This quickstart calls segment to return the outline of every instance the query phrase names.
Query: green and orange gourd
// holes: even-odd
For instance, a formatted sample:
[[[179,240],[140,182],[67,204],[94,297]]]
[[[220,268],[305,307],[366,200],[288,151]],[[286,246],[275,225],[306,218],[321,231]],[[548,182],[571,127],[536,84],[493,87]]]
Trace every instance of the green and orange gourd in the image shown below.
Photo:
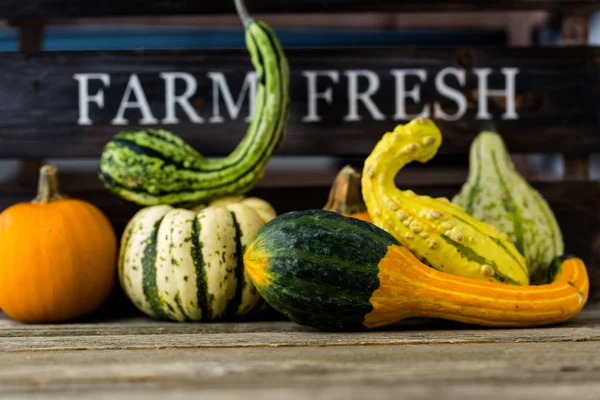
[[[554,265],[556,273],[552,284],[537,286],[516,286],[456,276],[433,269],[416,258],[411,251],[387,232],[370,223],[322,210],[308,210],[284,214],[267,223],[258,233],[243,257],[248,274],[261,295],[271,306],[297,323],[325,330],[349,330],[379,328],[410,317],[433,317],[486,326],[504,327],[548,325],[565,321],[576,315],[586,303],[589,289],[589,282],[585,266],[580,259],[572,257],[557,259]]]
[[[349,169],[342,170],[335,183],[326,210],[311,210],[288,213],[273,219],[259,231],[244,256],[244,263],[249,276],[262,296],[271,306],[297,323],[327,330],[371,329],[385,326],[409,317],[433,317],[486,326],[505,327],[541,326],[563,322],[578,314],[588,299],[589,281],[585,265],[580,258],[565,255],[555,258],[550,267],[551,282],[543,285],[530,286],[527,264],[508,236],[490,225],[478,220],[444,198],[436,199],[397,189],[394,182],[395,174],[410,161],[426,162],[434,156],[441,143],[441,134],[431,120],[419,118],[384,135],[367,160],[362,177],[362,192],[372,223],[349,217],[357,211],[346,207],[349,177],[354,176]]]

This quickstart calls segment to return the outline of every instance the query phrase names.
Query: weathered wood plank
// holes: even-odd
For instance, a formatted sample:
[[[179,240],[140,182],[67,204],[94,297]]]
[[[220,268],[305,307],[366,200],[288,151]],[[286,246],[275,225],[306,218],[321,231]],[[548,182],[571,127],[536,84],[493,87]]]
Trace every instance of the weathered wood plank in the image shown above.
[[[44,22],[40,20],[28,20],[24,21],[18,21],[12,24],[19,29],[19,51],[22,53],[32,53],[41,51],[43,42],[44,32]],[[39,170],[43,160],[39,158],[31,158],[24,160],[22,160],[18,176],[16,177],[15,181],[20,182],[35,181],[37,176],[39,176]]]
[[[600,111],[599,48],[582,48],[544,49],[341,49],[287,50],[292,71],[291,94],[291,116],[287,135],[279,154],[357,156],[367,155],[384,132],[407,120],[401,116],[419,114],[426,106],[444,133],[443,154],[465,154],[473,138],[482,129],[493,128],[503,133],[511,152],[538,152],[585,153],[600,151],[599,121],[596,117]],[[245,95],[236,119],[230,117],[223,93],[225,81],[209,73],[222,73],[233,102],[238,99],[251,66],[246,50],[233,51],[45,53],[31,55],[5,54],[0,67],[0,112],[4,117],[0,123],[0,157],[55,157],[98,156],[106,142],[119,130],[159,127],[175,131],[206,156],[228,154],[244,134],[247,124],[250,96]],[[198,88],[188,101],[204,123],[193,123],[182,107],[175,106],[178,123],[165,124],[165,80],[160,73],[188,73],[190,82],[196,82]],[[131,107],[115,122],[120,105],[141,100],[135,92],[123,100],[127,87],[135,87],[137,78],[148,105],[146,125],[141,125],[142,114],[139,108]],[[514,98],[498,94],[488,97],[485,90],[505,90],[507,82],[512,82],[511,72],[500,72],[504,68],[516,68]],[[456,101],[443,94],[439,75],[465,107],[463,115]],[[447,67],[455,68],[458,75],[464,74],[464,88],[455,76],[438,74]],[[176,96],[185,92],[185,81],[181,78],[176,80]],[[406,98],[414,87],[420,90],[419,102]],[[371,103],[360,100],[359,93],[373,92]],[[457,116],[458,121],[448,121],[434,105],[439,105],[445,114]],[[484,85],[485,68],[490,68],[489,85]],[[331,89],[331,105],[321,97]],[[414,68],[423,73],[423,82],[415,75]],[[403,90],[401,74],[408,74]],[[507,110],[514,99],[514,115]],[[215,123],[215,116],[223,118],[224,123]]]
[[[597,232],[596,220],[600,218],[598,214],[599,204],[600,186],[599,182],[577,181],[533,182],[533,186],[538,189],[549,202],[565,233],[567,243],[591,239]],[[303,176],[290,174],[289,186],[264,186],[260,184],[247,195],[261,197],[271,202],[279,213],[307,209],[322,208],[327,201],[329,186],[313,186],[295,185],[295,180],[300,180]],[[117,197],[99,187],[90,188],[88,181],[81,184],[63,185],[63,191],[74,197],[89,201],[101,208],[115,224],[122,224],[128,220],[139,207],[121,200]],[[35,191],[34,186],[26,188],[1,185],[0,210],[18,202],[31,200]],[[450,198],[460,190],[460,184],[421,184],[415,183],[401,188],[413,188],[418,194]],[[571,228],[574,235],[571,242],[568,234]],[[585,227],[579,224],[582,220],[588,221]]]
[[[589,328],[569,329],[554,328],[546,333],[534,332],[540,336],[532,336],[533,332],[524,329],[518,334],[509,332],[491,337],[487,331],[470,331],[466,334],[456,334],[455,330],[443,332],[439,334],[427,331],[415,332],[387,332],[384,337],[370,334],[319,334],[298,332],[293,334],[273,332],[263,333],[250,333],[218,335],[204,335],[199,329],[197,334],[166,334],[144,335],[126,334],[86,337],[51,337],[31,338],[25,344],[21,338],[0,338],[0,351],[9,352],[84,350],[104,350],[177,349],[209,348],[272,347],[327,347],[389,345],[441,343],[537,342],[588,341],[599,341],[598,325]]]
[[[255,13],[312,13],[335,12],[366,12],[379,11],[396,12],[419,11],[434,11],[545,10],[549,11],[568,10],[592,10],[597,8],[597,0],[550,0],[482,1],[464,0],[442,1],[437,0],[409,1],[379,0],[366,2],[357,0],[330,0],[326,1],[312,0],[247,0],[248,7]],[[84,3],[71,0],[30,0],[24,1],[11,0],[0,3],[0,18],[22,19],[35,17],[56,18],[87,17],[155,15],[227,14],[234,13],[233,2],[206,3],[182,0],[153,2],[149,3],[138,0],[117,1],[113,0],[89,0]]]
[[[422,399],[447,398],[503,398],[560,399],[577,395],[577,399],[595,399],[600,388],[597,377],[600,367],[599,342],[579,343],[558,343],[433,344],[425,345],[336,347],[332,348],[263,348],[154,350],[83,352],[0,353],[0,394],[8,397],[42,395],[94,397],[129,398],[133,395],[146,398],[165,398],[160,396],[219,398],[274,398],[363,399],[368,396],[403,394]]]
[[[596,305],[589,305],[574,319],[564,324],[552,327],[520,329],[483,329],[453,322],[424,319],[407,320],[386,328],[370,332],[335,333],[319,331],[290,322],[279,321],[235,323],[207,323],[203,324],[162,322],[148,319],[110,319],[106,322],[54,325],[24,325],[5,319],[0,325],[0,352],[60,351],[75,350],[106,350],[227,348],[326,347],[433,344],[488,343],[557,342],[600,341],[600,308]]]
[[[564,380],[538,383],[504,380],[498,382],[487,377],[480,378],[476,375],[472,380],[447,381],[436,383],[422,380],[418,382],[406,380],[395,382],[391,379],[384,381],[371,376],[370,380],[356,379],[348,382],[342,379],[330,380],[320,377],[311,380],[286,377],[266,382],[268,378],[254,379],[254,384],[249,377],[243,383],[236,381],[218,382],[228,386],[216,387],[191,383],[185,385],[178,381],[176,386],[170,383],[158,384],[148,381],[136,383],[113,382],[90,385],[54,385],[36,386],[34,390],[29,386],[24,387],[20,386],[7,388],[6,393],[13,399],[40,399],[45,400],[50,398],[65,399],[127,399],[160,400],[171,398],[196,400],[199,396],[205,399],[233,400],[244,399],[284,399],[297,400],[301,399],[320,400],[363,400],[368,397],[377,398],[397,398],[400,392],[403,398],[429,400],[443,399],[454,400],[477,399],[503,400],[507,398],[516,398],[524,400],[537,400],[541,398],[548,400],[561,400],[573,398],[580,400],[596,400],[600,386],[591,379],[572,382]],[[561,374],[555,373],[552,377],[559,378]]]
[[[579,179],[584,180],[588,180],[590,173],[590,155],[571,155],[563,158],[564,166],[564,176],[566,179],[573,180]]]
[[[485,398],[492,400],[502,400],[508,398],[518,398],[524,400],[537,400],[541,397],[548,400],[556,400],[574,397],[580,400],[596,400],[600,384],[589,382],[563,383],[547,382],[540,384],[506,382],[502,383],[445,382],[437,384],[408,382],[383,384],[383,382],[336,382],[331,384],[318,378],[318,382],[307,381],[291,386],[288,380],[274,382],[275,388],[255,387],[259,385],[238,387],[237,382],[232,382],[225,388],[194,387],[193,384],[175,387],[168,385],[163,386],[147,382],[140,384],[113,383],[100,385],[74,387],[66,385],[39,388],[35,391],[28,388],[15,389],[9,392],[12,399],[44,399],[52,398],[65,399],[80,399],[83,395],[87,399],[139,399],[150,400],[174,397],[178,399],[191,399],[195,400],[199,397],[206,399],[232,400],[245,399],[277,399],[362,400],[368,397],[379,398],[396,398],[400,392],[404,398],[461,400]]]
[[[162,399],[166,397],[189,398],[217,398],[364,399],[366,395],[379,397],[402,395],[423,399],[445,398],[450,399],[488,398],[557,399],[575,396],[579,399],[596,399],[600,386],[597,376],[600,366],[600,308],[593,306],[586,308],[569,323],[553,327],[533,329],[479,329],[453,323],[428,320],[411,320],[385,330],[366,333],[323,333],[288,322],[262,323],[177,324],[141,319],[54,325],[23,325],[0,319],[0,396],[15,398],[65,398]]]
[[[363,160],[355,159],[346,160],[333,158],[312,164],[310,159],[305,159],[286,162],[287,157],[273,157],[269,162],[266,168],[264,177],[257,183],[257,187],[264,188],[281,188],[326,187],[330,186],[343,166],[350,165],[358,171],[362,170]],[[446,185],[453,184],[458,185],[464,183],[468,174],[468,155],[448,160],[449,157],[437,156],[426,164],[411,164],[405,167],[396,178],[396,183],[401,187]],[[99,159],[93,159],[93,166],[87,163],[78,169],[71,167],[61,168],[61,159],[57,162],[61,186],[66,190],[75,190],[100,191],[104,190],[98,177],[99,167]],[[0,191],[0,193],[28,193],[32,196],[37,188],[35,178],[39,172],[39,167],[34,169],[27,166],[28,179],[21,178],[10,181],[2,182],[0,187],[5,187],[7,191]],[[539,175],[535,179],[540,182],[554,182],[559,176]]]

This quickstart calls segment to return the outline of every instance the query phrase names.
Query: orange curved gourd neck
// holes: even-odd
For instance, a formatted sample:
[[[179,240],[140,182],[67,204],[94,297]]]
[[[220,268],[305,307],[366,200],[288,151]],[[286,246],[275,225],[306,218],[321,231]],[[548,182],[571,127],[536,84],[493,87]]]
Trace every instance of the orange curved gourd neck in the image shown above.
[[[45,165],[40,168],[38,187],[38,192],[36,198],[31,202],[35,204],[43,204],[64,199],[65,197],[59,192],[59,184],[56,165]]]
[[[410,251],[400,246],[390,246],[386,255],[379,263],[379,273],[380,287],[374,291],[370,300],[374,310],[365,316],[364,325],[370,329],[390,324],[409,317],[425,317],[440,318],[486,326],[537,326],[563,322],[577,314],[583,307],[587,301],[589,289],[589,280],[584,263],[578,258],[566,259],[562,264],[562,270],[557,274],[553,283],[539,286],[514,286],[460,277],[438,271],[418,261]]]

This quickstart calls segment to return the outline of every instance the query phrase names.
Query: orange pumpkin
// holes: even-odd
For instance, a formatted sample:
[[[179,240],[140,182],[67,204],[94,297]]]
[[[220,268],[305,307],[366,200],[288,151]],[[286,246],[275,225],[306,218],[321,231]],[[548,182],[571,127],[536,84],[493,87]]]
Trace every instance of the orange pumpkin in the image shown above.
[[[368,222],[372,222],[370,215],[368,214],[366,206],[362,198],[361,189],[361,175],[355,170],[351,166],[347,165],[338,173],[330,190],[328,201],[323,210],[335,212],[342,215],[362,220]]]
[[[117,242],[113,228],[102,212],[94,206],[84,201],[66,198],[59,193],[56,166],[43,166],[40,172],[38,195],[31,203],[21,203],[11,206],[0,214],[0,308],[11,318],[22,322],[41,323],[61,322],[83,316],[97,309],[107,298],[115,282]]]

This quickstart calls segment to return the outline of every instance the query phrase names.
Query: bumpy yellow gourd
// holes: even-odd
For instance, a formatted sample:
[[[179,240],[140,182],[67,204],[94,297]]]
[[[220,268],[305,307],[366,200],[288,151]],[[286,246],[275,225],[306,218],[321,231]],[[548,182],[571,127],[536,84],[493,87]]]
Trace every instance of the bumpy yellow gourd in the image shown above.
[[[529,285],[529,277],[526,262],[507,235],[471,216],[445,198],[434,199],[428,196],[420,196],[409,190],[401,191],[396,186],[394,180],[400,169],[412,161],[427,162],[435,155],[442,141],[441,132],[431,120],[419,117],[405,125],[398,125],[393,132],[386,133],[378,143],[366,161],[362,177],[362,193],[369,213],[375,225],[389,232],[424,263],[438,270],[460,276],[477,279],[519,285]]]

